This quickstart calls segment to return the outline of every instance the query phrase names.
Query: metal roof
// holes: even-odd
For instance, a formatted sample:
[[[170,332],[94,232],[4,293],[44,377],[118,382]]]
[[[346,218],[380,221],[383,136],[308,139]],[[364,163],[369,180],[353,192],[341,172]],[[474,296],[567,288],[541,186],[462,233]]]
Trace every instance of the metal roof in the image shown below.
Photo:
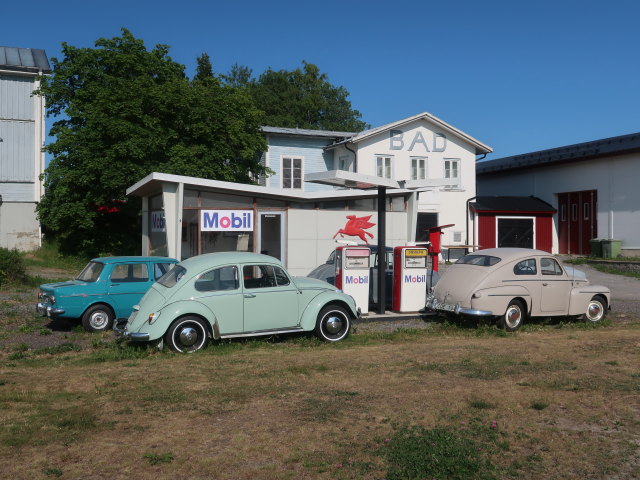
[[[345,138],[354,136],[357,133],[351,132],[317,130],[294,128],[275,127],[267,126],[261,126],[262,133],[285,135],[287,135],[317,137],[325,137],[337,139],[338,138]]]
[[[478,196],[470,205],[473,210],[477,212],[492,213],[508,212],[519,213],[527,212],[528,213],[555,213],[556,209],[548,203],[534,196]]]
[[[491,160],[481,161],[476,164],[476,175],[488,174],[494,172],[539,167],[554,164],[586,160],[611,155],[617,155],[640,150],[640,133],[632,134],[608,138],[545,150]]]
[[[7,47],[0,46],[0,69],[23,72],[40,73],[51,73],[51,68],[48,59],[44,50],[27,48]]]

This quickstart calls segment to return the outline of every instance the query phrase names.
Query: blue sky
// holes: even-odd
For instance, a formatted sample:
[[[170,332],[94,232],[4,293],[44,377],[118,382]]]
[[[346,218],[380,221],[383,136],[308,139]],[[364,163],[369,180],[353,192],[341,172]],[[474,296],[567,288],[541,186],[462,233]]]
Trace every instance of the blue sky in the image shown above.
[[[68,0],[64,2],[10,0],[3,5],[0,45],[45,49],[49,57],[59,57],[62,41],[77,47],[92,47],[97,38],[119,36],[121,27],[127,28],[150,48],[159,43],[170,45],[170,57],[185,65],[188,76],[194,73],[196,56],[207,51],[217,72],[224,73],[235,63],[249,66],[257,76],[267,68],[294,69],[304,61],[317,64],[334,85],[343,85],[350,93],[351,104],[362,113],[362,120],[377,126],[427,111],[495,149],[490,159],[640,131],[640,27],[640,3],[636,1],[495,1],[399,0],[391,2],[366,1],[218,1],[114,0],[107,2]]]

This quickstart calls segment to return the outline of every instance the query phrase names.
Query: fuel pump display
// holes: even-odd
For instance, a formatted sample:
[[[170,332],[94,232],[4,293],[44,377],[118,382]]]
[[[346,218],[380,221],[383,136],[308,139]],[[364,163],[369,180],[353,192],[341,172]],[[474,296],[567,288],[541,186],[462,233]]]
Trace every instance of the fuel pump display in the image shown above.
[[[394,247],[394,289],[392,309],[397,312],[415,312],[423,308],[426,301],[427,289],[427,272],[428,264],[427,262],[428,252],[426,248],[419,248],[406,246]]]
[[[360,308],[362,312],[368,312],[369,304],[370,270],[370,249],[367,247],[355,247],[341,246],[336,249],[336,275],[335,286],[355,299],[356,306]]]

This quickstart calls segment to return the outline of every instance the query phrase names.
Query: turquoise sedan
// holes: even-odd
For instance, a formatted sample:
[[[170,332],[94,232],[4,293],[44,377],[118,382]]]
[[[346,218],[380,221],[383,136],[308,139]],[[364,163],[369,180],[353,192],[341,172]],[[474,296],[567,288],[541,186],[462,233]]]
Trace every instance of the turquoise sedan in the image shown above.
[[[178,263],[176,259],[161,257],[129,256],[105,257],[92,259],[74,280],[40,285],[36,310],[40,314],[54,318],[80,319],[85,329],[92,332],[111,329],[115,318],[128,315],[155,281],[169,271],[172,266]]]
[[[192,352],[204,349],[211,340],[313,331],[321,340],[336,343],[349,335],[352,320],[361,316],[353,298],[324,281],[302,277],[291,277],[280,261],[270,256],[245,252],[221,252],[193,257],[182,262],[157,281],[144,296],[128,318],[119,319],[114,327],[116,337],[136,342],[164,343],[175,352]]]

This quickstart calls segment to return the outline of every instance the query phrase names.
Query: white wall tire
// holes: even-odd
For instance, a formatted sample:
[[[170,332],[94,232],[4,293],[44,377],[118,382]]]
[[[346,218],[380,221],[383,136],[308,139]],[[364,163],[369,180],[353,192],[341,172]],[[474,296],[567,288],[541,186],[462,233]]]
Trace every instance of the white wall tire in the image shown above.
[[[318,315],[315,330],[316,335],[323,341],[332,342],[336,342],[344,339],[349,335],[351,324],[351,319],[347,311],[342,307],[335,305],[328,305],[323,308]]]
[[[585,313],[583,316],[585,321],[589,323],[596,323],[602,321],[606,317],[607,311],[607,304],[605,299],[601,296],[597,295],[592,298],[589,302]]]
[[[208,329],[204,321],[197,317],[190,317],[188,316],[175,320],[165,334],[165,342],[172,351],[179,353],[192,353],[203,349],[208,345],[209,339]]]
[[[513,332],[519,329],[526,318],[526,312],[524,304],[520,300],[514,299],[509,304],[504,315],[500,319],[500,325],[506,332]]]

